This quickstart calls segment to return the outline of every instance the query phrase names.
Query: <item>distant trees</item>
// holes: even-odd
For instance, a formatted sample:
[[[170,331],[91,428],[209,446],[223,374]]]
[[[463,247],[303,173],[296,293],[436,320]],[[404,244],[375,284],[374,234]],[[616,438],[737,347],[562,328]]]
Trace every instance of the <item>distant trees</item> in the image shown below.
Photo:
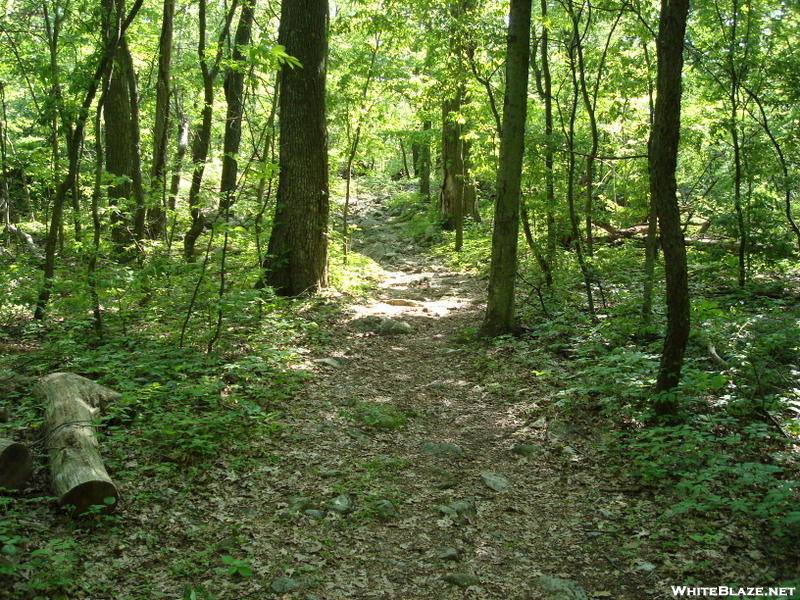
[[[329,173],[383,175],[419,176],[417,219],[434,217],[457,252],[482,265],[487,224],[494,225],[495,248],[510,251],[493,263],[485,332],[507,332],[515,328],[514,278],[521,273],[530,289],[526,311],[538,306],[548,315],[548,297],[567,285],[572,302],[591,319],[601,319],[618,300],[607,276],[608,242],[637,245],[647,230],[649,249],[624,269],[641,290],[639,334],[657,335],[665,299],[670,322],[658,390],[669,392],[679,382],[679,348],[688,331],[688,299],[679,266],[701,257],[722,274],[733,268],[738,287],[751,287],[750,269],[761,260],[777,266],[797,253],[800,90],[798,86],[800,15],[797,3],[727,0],[697,6],[686,17],[685,70],[676,71],[678,29],[652,5],[579,0],[541,1],[531,15],[530,59],[534,82],[521,105],[500,106],[499,98],[517,96],[520,77],[505,45],[509,4],[504,0],[462,0],[372,3],[344,0],[329,8],[321,2],[286,0],[279,16],[269,4],[238,0],[226,4],[169,0],[147,7],[140,0],[50,1],[10,3],[0,22],[0,81],[2,85],[2,209],[6,242],[44,243],[43,276],[34,314],[42,319],[59,285],[58,269],[86,272],[97,315],[105,309],[102,290],[126,287],[99,277],[103,268],[142,270],[161,260],[177,260],[217,315],[234,289],[271,288],[291,296],[327,286],[326,264],[347,250],[348,198],[359,193],[352,180],[328,181]],[[517,140],[511,144],[500,112],[519,115],[528,112],[517,185]],[[524,252],[512,254],[519,214],[527,245]],[[677,121],[673,86],[681,73],[683,115]],[[492,198],[499,202],[495,221],[476,224]],[[668,0],[664,14],[683,12],[685,0]],[[246,267],[230,271],[230,248]],[[669,282],[663,295],[652,293],[661,278]],[[210,293],[204,287],[211,279],[223,282]]]

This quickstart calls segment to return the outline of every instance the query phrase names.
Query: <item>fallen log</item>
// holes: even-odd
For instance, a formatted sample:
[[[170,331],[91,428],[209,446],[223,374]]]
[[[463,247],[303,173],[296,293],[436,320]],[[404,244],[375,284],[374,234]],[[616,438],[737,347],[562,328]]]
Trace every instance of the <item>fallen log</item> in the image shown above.
[[[52,489],[62,507],[71,506],[71,517],[80,517],[92,506],[101,506],[98,512],[107,513],[113,511],[119,499],[118,490],[107,473],[99,452],[99,446],[92,421],[108,403],[120,399],[119,394],[90,380],[71,373],[54,373],[41,378],[34,389],[46,400],[44,423],[45,443],[50,452],[50,466],[52,481]]]
[[[0,439],[0,488],[12,489],[22,487],[30,476],[32,469],[33,462],[32,457],[26,445],[6,439]]]

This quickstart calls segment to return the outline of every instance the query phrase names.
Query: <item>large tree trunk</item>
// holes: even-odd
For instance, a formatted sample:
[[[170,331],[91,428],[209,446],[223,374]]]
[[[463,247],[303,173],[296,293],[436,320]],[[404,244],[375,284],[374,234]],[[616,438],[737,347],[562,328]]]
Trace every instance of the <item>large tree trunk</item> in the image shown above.
[[[31,475],[33,461],[31,455],[27,447],[23,444],[6,439],[0,439],[0,488],[12,489],[22,487]]]
[[[666,275],[666,300],[668,315],[667,331],[656,383],[656,412],[660,417],[677,413],[677,396],[671,392],[679,384],[685,351],[690,331],[690,310],[686,254],[677,196],[676,172],[679,140],[681,101],[681,80],[683,61],[683,48],[689,0],[662,0],[658,39],[656,101],[649,150],[651,196],[658,214]]]
[[[526,117],[530,38],[531,0],[512,0],[509,15],[507,58],[506,63],[506,87],[497,181],[497,186],[487,309],[481,332],[485,336],[495,336],[515,332],[515,290],[522,168]]]
[[[327,233],[329,210],[328,153],[325,98],[328,8],[328,0],[283,0],[279,31],[279,43],[285,47],[287,53],[300,61],[302,68],[283,67],[280,74],[280,168],[274,224],[269,241],[267,258],[262,265],[264,272],[256,287],[272,286],[278,295],[292,296],[315,291],[327,285]]]
[[[99,450],[99,446],[92,423],[102,408],[120,397],[118,393],[77,375],[68,373],[54,373],[40,379],[36,387],[36,393],[45,399],[44,433],[46,445],[50,450],[50,467],[52,479],[52,490],[57,497],[60,505],[73,507],[70,514],[74,517],[82,516],[92,506],[103,506],[101,512],[105,513],[113,511],[119,498],[117,489],[106,472]]]

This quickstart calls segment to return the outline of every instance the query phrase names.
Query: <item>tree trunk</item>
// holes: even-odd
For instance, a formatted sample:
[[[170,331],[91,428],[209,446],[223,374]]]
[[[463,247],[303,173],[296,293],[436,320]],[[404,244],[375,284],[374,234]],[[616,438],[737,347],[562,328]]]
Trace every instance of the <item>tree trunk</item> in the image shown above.
[[[13,489],[22,487],[26,483],[30,476],[32,469],[33,461],[30,453],[27,447],[23,444],[0,438],[0,488]]]
[[[108,203],[113,207],[111,212],[112,234],[116,254],[124,256],[140,234],[139,213],[143,208],[143,200],[140,196],[141,190],[136,187],[141,185],[141,172],[137,172],[139,143],[137,99],[132,81],[135,76],[133,72],[132,60],[126,41],[122,38],[116,51],[113,64],[113,69],[104,106],[106,171],[118,178],[118,183],[108,187]]]
[[[44,430],[45,444],[50,450],[50,464],[53,492],[58,497],[59,505],[72,507],[70,515],[74,518],[83,515],[92,506],[101,506],[103,514],[113,511],[119,498],[119,493],[107,473],[100,455],[98,441],[92,424],[93,420],[106,405],[119,399],[119,394],[80,376],[68,373],[52,373],[38,381],[35,392],[45,400]]]
[[[690,0],[662,0],[658,39],[656,99],[649,153],[651,196],[658,214],[666,274],[667,331],[657,378],[655,407],[657,415],[665,416],[677,413],[677,396],[672,392],[679,384],[685,351],[690,331],[690,309],[686,255],[677,196],[676,170],[679,140],[681,101],[681,83],[684,37]]]
[[[419,167],[420,192],[425,202],[430,202],[430,187],[431,165],[431,158],[430,141],[428,135],[432,125],[430,119],[423,122],[423,131],[424,137],[421,143],[418,169]]]
[[[164,0],[162,15],[162,24],[159,45],[159,54],[154,125],[153,130],[153,154],[151,172],[150,193],[152,205],[149,211],[148,219],[149,236],[154,239],[164,236],[166,229],[166,212],[164,203],[165,197],[163,188],[166,165],[169,113],[170,83],[175,0]]]
[[[225,132],[223,146],[223,159],[220,189],[221,202],[220,207],[220,214],[227,214],[234,202],[234,194],[237,186],[238,166],[238,155],[241,138],[241,127],[243,112],[243,102],[244,84],[246,71],[243,51],[244,47],[250,44],[252,24],[254,19],[256,0],[249,0],[243,4],[235,36],[234,45],[232,52],[232,64],[226,73],[224,84],[224,92],[227,104],[227,114],[225,122]]]
[[[262,265],[264,272],[256,287],[271,286],[278,295],[293,296],[316,291],[327,285],[327,231],[329,210],[328,155],[325,94],[327,47],[328,0],[283,0],[279,30],[279,43],[286,48],[286,52],[300,61],[302,68],[283,67],[280,74],[280,167],[274,223],[268,246],[268,256]]]
[[[188,202],[191,218],[191,225],[184,238],[184,256],[187,261],[194,260],[195,245],[205,226],[205,218],[200,207],[200,194],[211,141],[213,120],[214,86],[221,57],[221,50],[219,50],[213,62],[207,57],[210,52],[206,45],[207,33],[207,0],[200,0],[198,7],[198,54],[202,77],[204,102],[201,114],[201,124],[196,132],[192,145],[192,157],[193,169]],[[239,3],[235,0],[231,4],[217,44],[220,49],[227,36],[234,12]]]
[[[440,195],[440,211],[443,229],[450,231],[455,230],[457,235],[463,235],[463,223],[465,166],[463,152],[462,126],[458,114],[461,109],[463,100],[463,89],[459,89],[454,97],[444,102],[442,110],[442,181]],[[456,251],[460,250],[460,245],[456,242]]]
[[[496,336],[514,332],[516,328],[514,315],[515,309],[515,290],[522,166],[524,150],[525,125],[527,112],[527,93],[530,39],[531,0],[511,0],[509,16],[507,57],[506,62],[506,87],[497,181],[497,185],[487,310],[481,330],[483,336]]]

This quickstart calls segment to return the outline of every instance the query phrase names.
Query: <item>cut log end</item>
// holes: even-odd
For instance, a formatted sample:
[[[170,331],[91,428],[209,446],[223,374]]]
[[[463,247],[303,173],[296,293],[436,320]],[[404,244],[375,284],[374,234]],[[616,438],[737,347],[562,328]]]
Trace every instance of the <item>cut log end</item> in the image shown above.
[[[104,514],[109,514],[115,510],[119,499],[119,493],[114,484],[108,481],[96,480],[98,481],[88,481],[74,487],[59,499],[59,505],[68,509],[72,518],[84,517],[95,513]],[[90,510],[94,505],[100,508]],[[108,498],[113,498],[113,502],[109,503]]]
[[[0,488],[13,489],[22,487],[28,480],[31,474],[33,463],[32,457],[27,447],[23,444],[7,440],[0,439]]]

